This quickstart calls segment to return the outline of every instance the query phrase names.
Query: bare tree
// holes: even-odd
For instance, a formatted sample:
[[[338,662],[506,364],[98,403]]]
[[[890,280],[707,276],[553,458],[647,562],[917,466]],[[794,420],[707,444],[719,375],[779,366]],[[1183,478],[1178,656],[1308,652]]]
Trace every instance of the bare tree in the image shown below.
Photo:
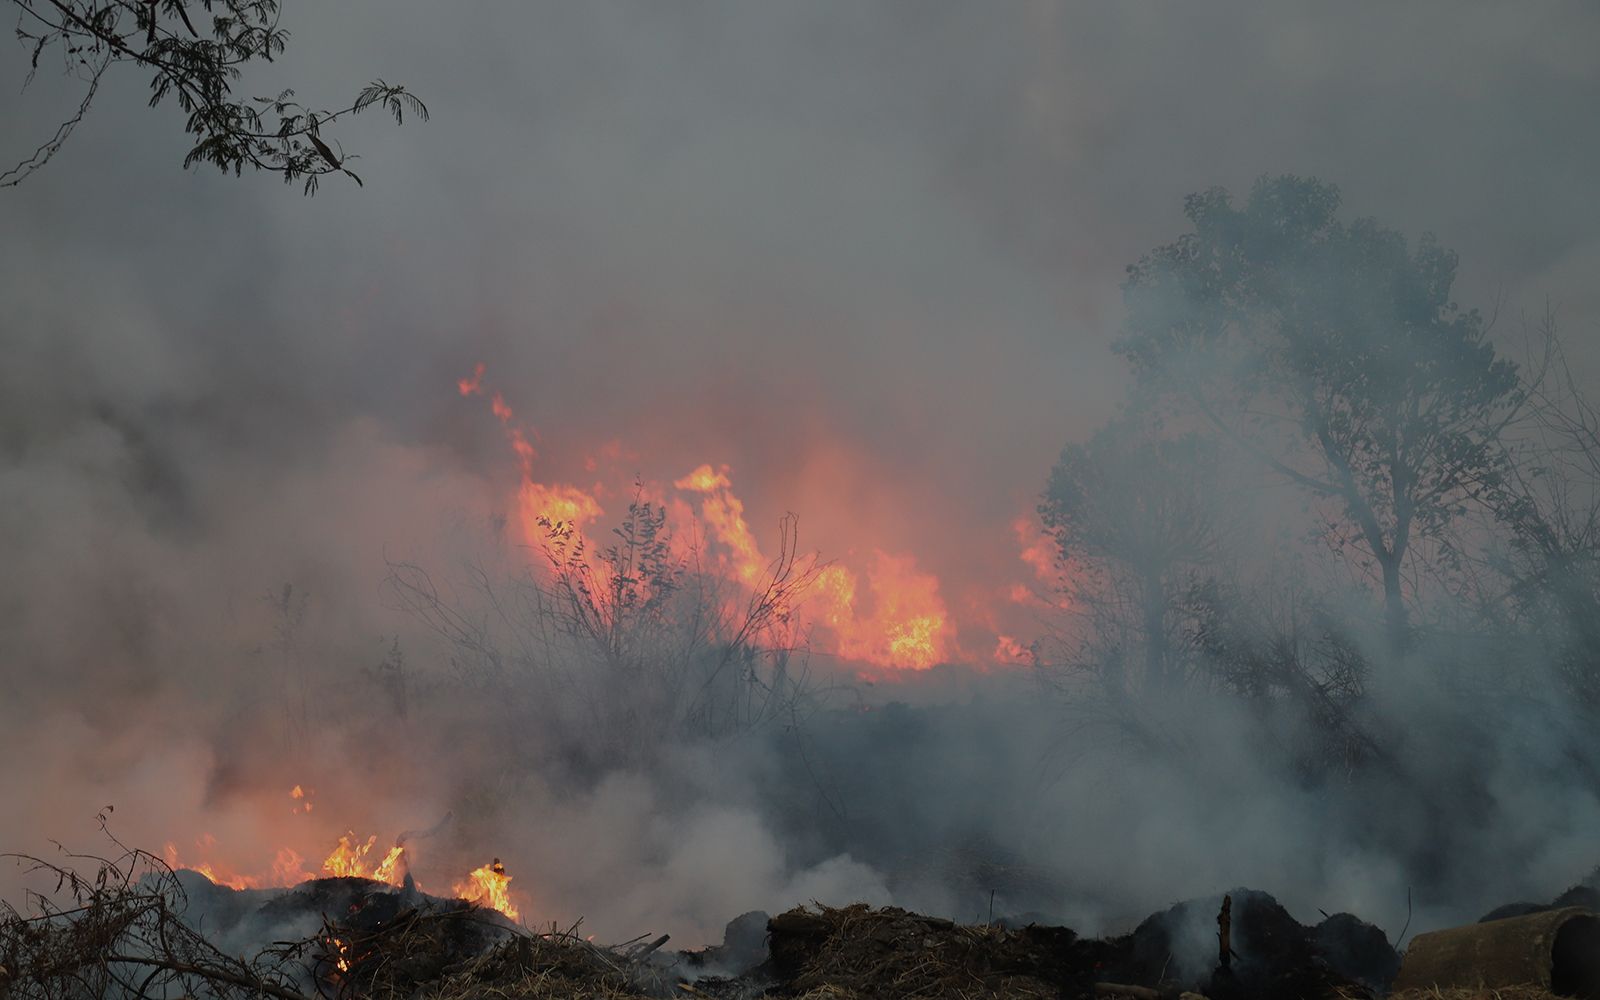
[[[1490,510],[1509,536],[1484,560],[1503,584],[1487,602],[1487,613],[1538,638],[1539,659],[1553,667],[1566,692],[1589,711],[1600,711],[1600,412],[1582,391],[1559,337],[1554,317],[1548,315],[1531,331],[1525,413],[1501,445],[1504,475],[1487,498]]]
[[[1214,490],[1218,456],[1210,443],[1193,434],[1164,438],[1150,422],[1129,416],[1106,426],[1085,443],[1067,445],[1055,466],[1038,509],[1073,582],[1069,601],[1090,617],[1083,624],[1102,649],[1093,659],[1105,669],[1103,681],[1125,687],[1130,681],[1121,665],[1131,656],[1141,660],[1140,688],[1152,694],[1180,686],[1183,672],[1175,650],[1182,637],[1174,612],[1192,572],[1215,561],[1220,549]]]
[[[426,570],[413,564],[393,564],[386,586],[393,606],[423,623],[444,640],[463,679],[494,697],[512,715],[537,715],[540,736],[572,762],[596,770],[647,763],[668,740],[722,740],[792,716],[806,688],[806,673],[791,662],[804,641],[798,609],[819,568],[816,558],[799,553],[794,517],[783,519],[779,554],[749,589],[699,564],[700,547],[690,543],[687,556],[673,554],[664,509],[638,496],[604,548],[563,522],[544,521],[543,568],[505,579],[479,566],[469,567],[466,591],[443,590]]]

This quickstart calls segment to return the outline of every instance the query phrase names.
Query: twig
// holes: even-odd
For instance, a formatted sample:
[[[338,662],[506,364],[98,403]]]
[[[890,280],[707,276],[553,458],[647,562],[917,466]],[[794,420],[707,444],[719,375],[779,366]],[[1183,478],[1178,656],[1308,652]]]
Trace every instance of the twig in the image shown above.
[[[196,975],[209,980],[222,982],[263,993],[281,1000],[312,1000],[303,994],[281,987],[261,979],[236,974],[220,968],[196,965],[177,961],[115,954],[105,956],[105,961],[140,965],[185,974]]]
[[[1407,894],[1407,916],[1405,924],[1392,946],[1396,952],[1400,951],[1401,944],[1409,927],[1412,917],[1412,889],[1408,885]]]

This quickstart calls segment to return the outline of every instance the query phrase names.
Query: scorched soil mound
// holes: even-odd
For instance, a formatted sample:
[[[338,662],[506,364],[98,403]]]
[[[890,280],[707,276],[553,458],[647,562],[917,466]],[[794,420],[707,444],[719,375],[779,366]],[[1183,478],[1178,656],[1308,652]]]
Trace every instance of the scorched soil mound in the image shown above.
[[[875,909],[859,904],[842,908],[796,909],[774,917],[769,924],[770,965],[781,983],[773,993],[811,998],[917,997],[938,1000],[983,996],[1008,997],[1059,997],[1065,992],[1086,992],[1092,987],[1097,959],[1107,953],[1104,943],[1080,940],[1069,928],[1031,926],[1017,929],[962,925],[893,908]]]

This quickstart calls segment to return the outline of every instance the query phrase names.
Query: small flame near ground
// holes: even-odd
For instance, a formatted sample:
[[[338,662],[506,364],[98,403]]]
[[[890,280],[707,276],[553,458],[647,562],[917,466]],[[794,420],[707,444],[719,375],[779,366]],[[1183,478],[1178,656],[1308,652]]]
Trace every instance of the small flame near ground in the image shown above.
[[[288,887],[319,877],[305,869],[303,856],[289,847],[280,848],[268,872],[260,874],[243,874],[226,865],[210,859],[218,852],[218,841],[208,833],[197,838],[193,846],[203,860],[185,859],[174,842],[164,844],[163,859],[170,869],[185,868],[200,873],[213,883],[237,890]],[[407,848],[398,843],[378,855],[376,834],[363,839],[352,832],[345,833],[321,864],[320,877],[357,877],[396,886],[404,885],[408,872]],[[464,880],[456,882],[452,891],[457,897],[497,910],[512,920],[521,919],[508,891],[511,878],[497,857],[491,863],[471,872]],[[289,793],[298,814],[310,793],[297,784]]]
[[[329,937],[329,956],[338,972],[343,973],[350,971],[350,961],[348,951],[348,944],[342,939],[335,937]]]

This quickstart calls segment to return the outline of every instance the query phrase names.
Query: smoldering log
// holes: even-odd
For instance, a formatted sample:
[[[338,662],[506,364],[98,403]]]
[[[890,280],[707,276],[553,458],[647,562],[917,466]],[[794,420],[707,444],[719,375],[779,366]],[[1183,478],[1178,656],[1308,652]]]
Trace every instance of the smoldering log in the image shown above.
[[[1418,934],[1406,952],[1392,990],[1459,987],[1473,989],[1506,987],[1523,984],[1537,984],[1561,995],[1600,998],[1600,917],[1581,907],[1570,907]]]
[[[1095,982],[1092,989],[1096,996],[1109,997],[1130,997],[1136,1000],[1209,1000],[1204,995],[1188,991],[1162,990],[1138,985],[1106,982]]]
[[[630,953],[628,957],[633,961],[641,961],[660,949],[670,938],[670,934],[662,934],[650,943]]]
[[[1094,995],[1108,997],[1130,997],[1136,1000],[1170,1000],[1170,994],[1164,994],[1159,990],[1138,985],[1102,982],[1096,982],[1093,987]]]

